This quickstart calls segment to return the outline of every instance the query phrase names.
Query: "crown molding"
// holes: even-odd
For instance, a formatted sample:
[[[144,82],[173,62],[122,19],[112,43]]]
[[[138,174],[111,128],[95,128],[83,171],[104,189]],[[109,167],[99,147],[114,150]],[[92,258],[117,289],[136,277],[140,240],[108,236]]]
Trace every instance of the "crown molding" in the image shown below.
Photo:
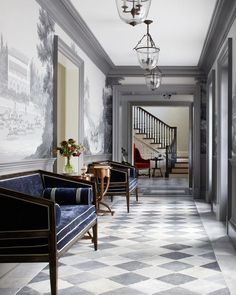
[[[51,16],[54,20],[89,57],[102,72],[109,77],[142,77],[144,72],[139,66],[115,66],[110,58],[91,31],[80,15],[69,0],[36,0]],[[236,10],[236,1],[230,0],[217,0],[217,2],[212,18],[211,22],[199,61],[198,66],[166,66],[160,67],[164,77],[191,77],[200,78],[205,77],[211,68],[235,18]]]
[[[198,67],[204,71],[207,76],[224,42],[235,19],[236,15],[236,0],[217,0],[216,6],[213,14],[208,32],[206,37],[201,55],[199,60]]]
[[[114,67],[113,63],[98,41],[91,31],[75,8],[70,1],[66,0],[36,0],[42,8],[46,10],[54,20],[70,37],[85,53],[106,76],[110,68]]]
[[[175,95],[192,95],[195,93],[196,89],[199,86],[196,84],[161,84],[159,88],[158,88],[153,91],[147,88],[145,84],[141,85],[141,84],[125,84],[121,85],[114,85],[113,88],[113,95],[117,96],[119,92],[119,95],[126,96],[137,96],[137,97],[141,96],[143,99],[144,95],[146,98],[155,97],[158,95],[168,94]]]
[[[189,77],[202,78],[205,76],[203,72],[197,67],[191,66],[161,66],[159,67],[160,69],[163,77]],[[129,77],[143,77],[145,71],[140,67],[138,66],[116,66],[111,69],[108,73],[108,77],[120,77],[124,76]]]

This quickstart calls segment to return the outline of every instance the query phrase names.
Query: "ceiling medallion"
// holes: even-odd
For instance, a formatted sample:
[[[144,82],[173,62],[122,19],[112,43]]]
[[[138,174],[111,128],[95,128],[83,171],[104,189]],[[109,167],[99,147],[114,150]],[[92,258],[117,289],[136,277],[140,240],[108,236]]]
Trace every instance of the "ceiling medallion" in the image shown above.
[[[134,26],[143,22],[147,17],[149,10],[151,2],[151,0],[116,0],[116,3],[119,15],[122,20],[127,23],[133,26]]]

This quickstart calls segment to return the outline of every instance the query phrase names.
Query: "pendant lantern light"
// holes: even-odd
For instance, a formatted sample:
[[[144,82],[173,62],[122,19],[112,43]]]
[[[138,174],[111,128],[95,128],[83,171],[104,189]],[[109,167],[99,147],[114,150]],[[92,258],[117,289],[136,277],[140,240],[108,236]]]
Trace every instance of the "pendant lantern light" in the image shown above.
[[[158,62],[159,54],[160,50],[155,44],[149,32],[149,25],[153,22],[150,20],[145,20],[144,22],[147,26],[147,32],[138,43],[134,49],[136,50],[140,66],[145,70],[151,70],[155,68],[157,66]]]
[[[116,0],[116,3],[119,15],[122,20],[127,23],[133,26],[143,22],[147,17],[149,10],[151,2],[151,0]]]
[[[154,91],[156,89],[160,86],[161,82],[162,74],[159,68],[157,66],[156,68],[151,70],[152,71],[147,71],[144,76],[145,76],[146,84],[149,89]]]

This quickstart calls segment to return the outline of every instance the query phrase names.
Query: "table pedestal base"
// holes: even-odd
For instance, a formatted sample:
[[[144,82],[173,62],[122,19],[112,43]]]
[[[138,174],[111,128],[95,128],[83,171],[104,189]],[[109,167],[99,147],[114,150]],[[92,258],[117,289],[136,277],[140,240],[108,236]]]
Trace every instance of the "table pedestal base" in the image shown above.
[[[102,214],[106,213],[110,213],[113,217],[114,212],[115,211],[111,210],[110,206],[106,203],[102,201],[101,200],[98,204],[98,209],[97,213],[99,214],[100,213],[104,213]],[[109,210],[106,210],[100,209],[100,204],[107,208]]]
[[[110,213],[112,216],[114,213],[115,212],[111,210],[110,206],[106,203],[104,201],[104,196],[106,193],[108,189],[110,182],[110,166],[108,165],[94,165],[93,167],[93,171],[95,178],[96,183],[98,192],[97,201],[97,213]],[[100,209],[100,204],[107,208],[107,210],[104,210]]]

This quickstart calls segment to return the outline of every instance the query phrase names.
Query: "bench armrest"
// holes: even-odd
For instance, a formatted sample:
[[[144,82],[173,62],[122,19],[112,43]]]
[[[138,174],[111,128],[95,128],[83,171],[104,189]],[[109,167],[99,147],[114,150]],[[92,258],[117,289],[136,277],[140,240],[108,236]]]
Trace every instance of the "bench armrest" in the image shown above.
[[[9,232],[16,232],[39,231],[50,231],[55,225],[55,204],[53,201],[44,199],[39,197],[33,197],[25,194],[10,190],[2,188],[0,188],[0,233]]]

